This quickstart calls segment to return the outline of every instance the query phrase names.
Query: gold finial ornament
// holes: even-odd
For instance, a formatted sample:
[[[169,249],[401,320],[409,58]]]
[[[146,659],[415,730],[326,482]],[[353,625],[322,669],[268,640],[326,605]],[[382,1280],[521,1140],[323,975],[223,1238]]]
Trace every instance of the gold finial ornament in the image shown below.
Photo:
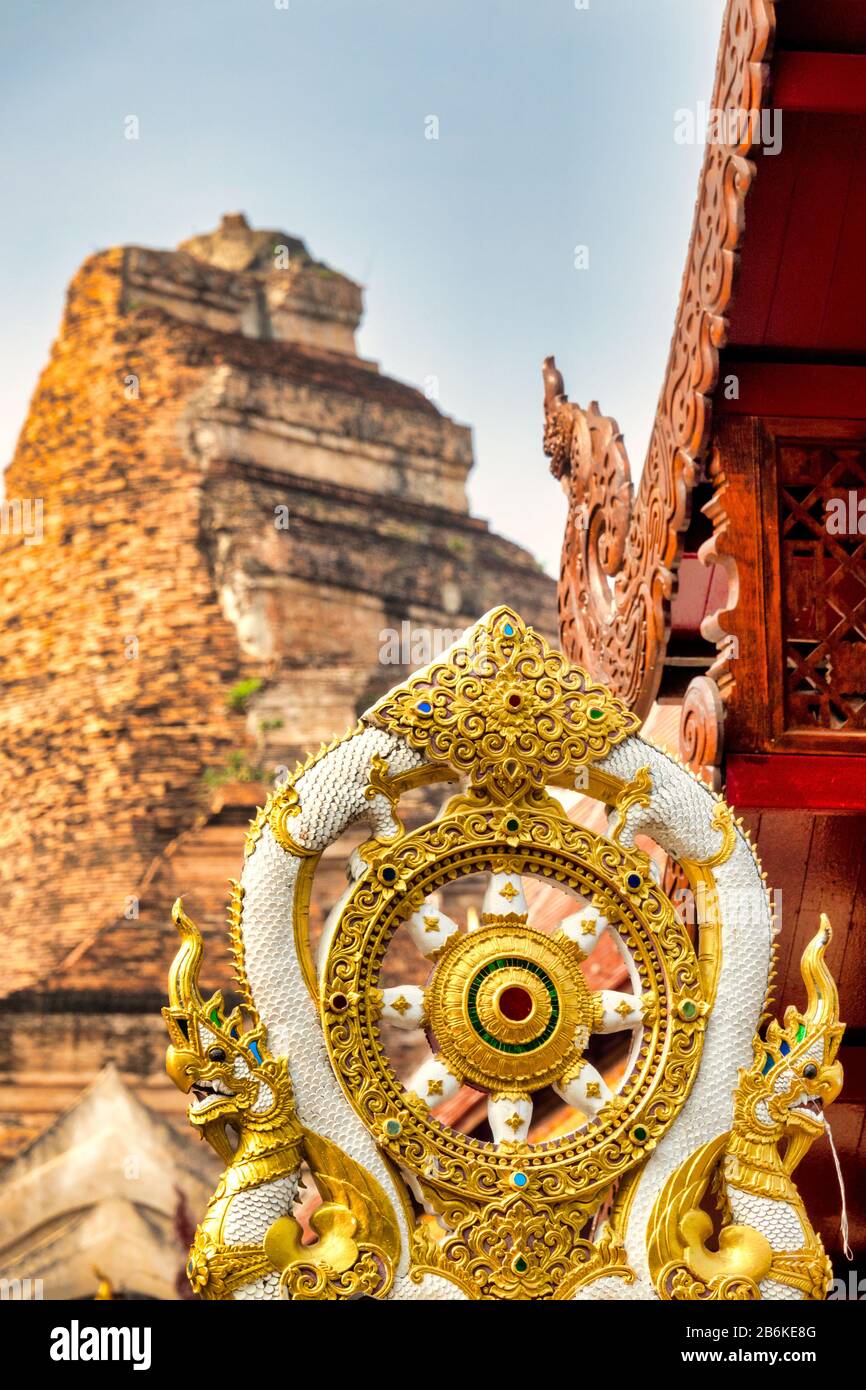
[[[425,754],[430,761],[444,764],[470,779],[473,788],[497,803],[552,785],[572,785],[579,768],[602,759],[611,748],[639,729],[639,721],[624,704],[564,658],[508,608],[500,608],[485,617],[447,655],[384,696],[372,707],[368,717]]]
[[[813,1298],[826,1272],[811,1228],[768,1264],[766,1234],[744,1202],[754,1190],[790,1203],[792,1138],[816,1126],[811,1095],[804,1111],[793,1080],[767,1101],[765,1075],[742,1070],[757,1051],[782,1066],[783,1045],[810,1057],[840,1035],[834,989],[823,958],[830,928],[804,961],[807,1010],[755,1045],[771,968],[772,917],[755,853],[723,802],[667,755],[640,739],[635,715],[503,606],[487,614],[450,651],[380,699],[352,731],[300,767],[258,814],[230,914],[231,944],[243,1005],[227,1016],[220,994],[205,1001],[197,989],[202,940],[178,907],[182,944],[170,977],[169,1074],[198,1097],[189,1114],[228,1165],[191,1257],[191,1278],[206,1297],[559,1299],[766,1296],[781,1283]],[[318,858],[350,825],[361,820],[370,833],[350,862],[350,887],[327,921],[315,960],[307,931]],[[676,856],[700,900],[694,939],[661,887],[651,848]],[[486,1096],[490,1140],[465,1135],[441,1118],[463,1084]],[[399,814],[400,797],[413,787],[442,782],[454,784],[435,821],[408,830]],[[599,835],[564,810],[575,788],[613,808],[610,833]],[[621,990],[593,989],[590,957],[603,941],[620,956],[627,981]],[[701,1203],[714,1174],[734,1215],[713,1252]],[[552,1085],[566,1109],[554,1135],[538,1142],[532,1125],[536,1097]],[[553,929],[532,920],[533,880],[563,895],[563,914]],[[427,965],[424,986],[395,978],[396,942],[407,937]],[[403,1076],[390,1055],[393,1028],[425,1059]],[[625,1042],[617,1072],[607,1070],[597,1038],[619,1032]],[[306,1161],[322,1204],[297,1211],[301,1163]],[[825,1051],[816,1086],[828,1104],[839,1076]],[[487,883],[482,902],[458,911],[456,901],[481,874]],[[752,1131],[764,1103],[775,1125],[766,1141]],[[788,1141],[785,1165],[769,1157],[783,1131]]]

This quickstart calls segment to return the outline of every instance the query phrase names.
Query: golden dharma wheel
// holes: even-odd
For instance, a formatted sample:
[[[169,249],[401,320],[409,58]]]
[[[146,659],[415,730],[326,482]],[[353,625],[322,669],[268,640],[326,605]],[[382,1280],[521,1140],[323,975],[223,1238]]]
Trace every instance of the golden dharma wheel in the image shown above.
[[[699,1062],[704,1024],[699,964],[687,931],[656,879],[647,856],[571,822],[552,798],[505,817],[496,805],[481,809],[458,794],[442,818],[390,845],[367,849],[368,867],[358,880],[331,935],[322,974],[322,1015],[329,1051],[344,1094],[394,1160],[440,1197],[476,1198],[538,1183],[548,1199],[578,1201],[586,1214],[594,1210],[613,1174],[619,1176],[647,1156],[671,1123]],[[432,1111],[463,1083],[489,1093],[493,1140],[482,1143],[444,1125]],[[634,1034],[634,1060],[625,1089],[614,1095],[585,1054],[592,1034],[618,1029]],[[499,900],[506,911],[483,910],[478,923],[465,930],[437,907],[442,888],[480,872],[490,876],[485,909]],[[538,1147],[528,1143],[532,1094],[552,1085],[574,1110],[574,1130]],[[628,992],[591,991],[581,965],[603,933],[614,933],[632,985]],[[423,1028],[431,1047],[430,1059],[404,1087],[391,1063],[382,1026],[383,1016],[398,1026]],[[530,924],[523,891],[523,876],[543,879],[574,899],[573,910],[552,934]],[[381,986],[383,967],[396,933],[406,930],[431,965],[425,986]]]
[[[771,970],[772,919],[760,867],[730,809],[668,755],[639,738],[635,715],[503,607],[486,615],[449,653],[381,698],[348,735],[310,760],[258,815],[248,836],[245,872],[233,895],[229,927],[247,1019],[197,990],[202,937],[178,908],[182,944],[170,976],[169,1072],[195,1095],[188,1115],[228,1165],[191,1252],[191,1278],[204,1297],[548,1299],[645,1297],[699,1299],[824,1296],[827,1264],[791,1181],[793,1166],[823,1128],[822,1111],[840,1087],[838,997],[824,957],[831,934],[826,918],[802,957],[808,1004],[758,1034]],[[350,887],[325,925],[315,962],[309,935],[309,903],[317,863],[345,829],[366,821],[371,836],[350,856]],[[436,819],[408,832],[397,813],[403,793],[430,782],[454,787]],[[696,899],[694,935],[662,886],[653,846],[676,861]],[[461,1133],[454,1101],[463,1085],[486,1094],[489,1137]],[[311,1244],[291,1210],[304,1162],[324,1201],[310,1218],[317,1240]],[[798,1243],[782,1251],[772,1242],[774,1210],[758,1230],[766,1206],[783,1205]],[[721,1180],[732,1218],[717,1243],[707,1205]],[[534,911],[533,879],[562,895],[553,925]],[[594,988],[600,943],[620,961],[616,988]],[[554,1130],[532,1124],[547,1087],[563,1101]],[[405,1078],[396,1064],[395,1027],[424,1059]],[[605,1067],[596,1037],[614,1032],[627,1039],[615,1067]],[[596,801],[607,810],[604,834],[568,814]],[[486,882],[480,913],[466,902],[479,875]],[[261,1239],[236,1241],[256,1209]],[[412,973],[406,937],[423,959]],[[586,794],[578,809],[563,792]]]

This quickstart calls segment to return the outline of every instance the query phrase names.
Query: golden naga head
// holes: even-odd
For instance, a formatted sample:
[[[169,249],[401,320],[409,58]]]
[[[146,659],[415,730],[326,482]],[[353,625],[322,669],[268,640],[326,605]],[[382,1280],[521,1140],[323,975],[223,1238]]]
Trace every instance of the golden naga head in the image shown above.
[[[291,1085],[285,1060],[274,1060],[266,1050],[266,1029],[255,1016],[253,1027],[244,1031],[241,1008],[226,1014],[222,992],[218,991],[205,1000],[199,990],[198,978],[204,949],[200,930],[184,912],[181,898],[174,905],[172,916],[182,941],[169,972],[169,1007],[162,1010],[171,1041],[166,1054],[166,1071],[180,1090],[193,1096],[187,1112],[190,1123],[201,1132],[225,1161],[231,1161],[234,1151],[225,1127],[268,1129],[287,1120],[291,1107]]]
[[[755,1137],[789,1138],[786,1165],[790,1171],[808,1147],[824,1131],[824,1111],[836,1099],[842,1087],[843,1071],[836,1057],[845,1026],[839,1020],[838,990],[824,958],[832,934],[828,918],[822,914],[819,930],[806,947],[801,958],[801,972],[808,998],[803,1013],[791,1005],[785,1011],[783,1025],[774,1019],[768,1025],[764,1039],[755,1039],[755,1064],[742,1078],[738,1093],[738,1108]]]

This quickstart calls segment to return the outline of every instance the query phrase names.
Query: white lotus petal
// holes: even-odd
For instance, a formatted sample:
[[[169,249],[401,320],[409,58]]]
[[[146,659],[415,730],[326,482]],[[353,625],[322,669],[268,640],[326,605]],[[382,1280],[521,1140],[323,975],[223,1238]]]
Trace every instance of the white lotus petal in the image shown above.
[[[425,996],[422,988],[412,985],[407,985],[383,989],[382,1018],[407,1031],[421,1028],[424,1017],[424,1006]]]
[[[588,1061],[584,1060],[580,1065],[579,1070],[569,1080],[556,1083],[553,1088],[566,1104],[581,1111],[589,1118],[594,1118],[605,1104],[609,1102],[613,1094],[601,1075]]]
[[[533,1102],[528,1096],[516,1096],[506,1093],[491,1095],[488,1104],[488,1116],[494,1143],[526,1141],[533,1114]]]
[[[597,992],[596,998],[600,998],[603,1010],[601,1024],[594,1030],[606,1034],[633,1028],[643,1023],[643,1008],[641,999],[633,994],[605,990]]]
[[[461,1079],[453,1074],[440,1057],[436,1056],[421,1065],[407,1084],[407,1090],[416,1093],[431,1110],[455,1094],[462,1084]]]
[[[609,920],[592,905],[588,905],[580,911],[567,917],[560,923],[559,930],[575,944],[585,957],[589,956],[596,947],[609,926]]]
[[[458,924],[431,903],[425,903],[423,907],[409,918],[406,925],[410,936],[417,949],[427,958],[431,958],[437,954],[445,943],[458,929]]]
[[[499,915],[514,914],[527,914],[528,910],[520,873],[496,873],[491,875],[483,903],[482,913]]]

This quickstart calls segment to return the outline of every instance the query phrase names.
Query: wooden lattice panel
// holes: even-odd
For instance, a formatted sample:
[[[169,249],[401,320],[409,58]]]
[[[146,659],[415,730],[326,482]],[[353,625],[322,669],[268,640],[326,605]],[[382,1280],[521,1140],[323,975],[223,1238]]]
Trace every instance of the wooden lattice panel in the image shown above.
[[[777,460],[785,728],[792,731],[821,729],[850,732],[866,728],[866,438],[848,441],[833,440],[777,441]]]

